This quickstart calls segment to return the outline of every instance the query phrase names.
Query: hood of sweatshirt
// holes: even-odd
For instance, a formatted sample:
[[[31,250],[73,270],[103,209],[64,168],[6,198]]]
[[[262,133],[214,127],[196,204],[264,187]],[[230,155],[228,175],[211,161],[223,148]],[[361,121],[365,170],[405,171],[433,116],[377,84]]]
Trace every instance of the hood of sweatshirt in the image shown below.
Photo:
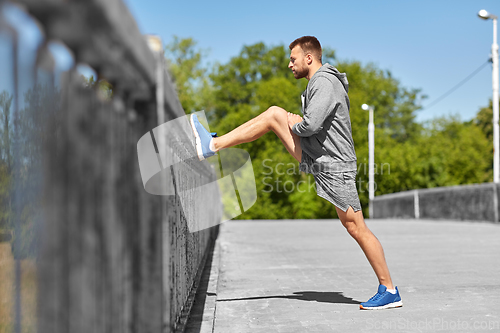
[[[348,92],[348,86],[349,86],[346,74],[344,73],[339,72],[336,68],[331,65],[327,63],[326,63],[321,66],[313,76],[326,75],[332,75],[336,77],[342,84],[346,92]]]

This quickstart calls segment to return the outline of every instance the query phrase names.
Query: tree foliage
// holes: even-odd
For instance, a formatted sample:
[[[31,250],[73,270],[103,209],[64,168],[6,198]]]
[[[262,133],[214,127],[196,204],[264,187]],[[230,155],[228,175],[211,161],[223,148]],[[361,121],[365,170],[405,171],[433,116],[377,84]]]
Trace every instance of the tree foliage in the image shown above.
[[[489,141],[493,141],[493,104],[490,98],[488,106],[480,108],[480,109],[476,116],[470,123],[478,126],[486,136]]]
[[[172,42],[166,46],[165,50],[167,66],[172,76],[182,106],[187,113],[195,111],[199,111],[209,106],[212,99],[210,85],[208,84],[207,69],[202,66],[202,58],[205,51],[196,48],[196,42],[191,38],[182,39],[174,35]]]

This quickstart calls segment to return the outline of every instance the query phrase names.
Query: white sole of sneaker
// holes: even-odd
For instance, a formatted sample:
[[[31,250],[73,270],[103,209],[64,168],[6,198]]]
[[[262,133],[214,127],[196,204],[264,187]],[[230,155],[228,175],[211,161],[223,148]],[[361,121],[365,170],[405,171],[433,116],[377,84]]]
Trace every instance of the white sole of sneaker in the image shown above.
[[[387,304],[383,306],[375,307],[364,307],[361,305],[360,304],[360,309],[365,310],[380,310],[384,309],[401,307],[403,306],[403,302],[401,301],[397,301],[399,302],[395,302]]]
[[[201,145],[201,140],[198,132],[194,124],[194,119],[193,121],[194,114],[191,114],[190,120],[190,124],[195,137],[195,145],[198,157],[200,161],[204,160],[205,159],[203,153]]]

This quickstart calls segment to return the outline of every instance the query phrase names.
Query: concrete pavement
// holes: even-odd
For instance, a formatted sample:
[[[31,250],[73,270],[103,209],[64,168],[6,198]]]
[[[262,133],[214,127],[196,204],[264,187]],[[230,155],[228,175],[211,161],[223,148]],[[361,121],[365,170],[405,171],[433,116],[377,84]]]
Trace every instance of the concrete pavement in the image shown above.
[[[367,220],[368,225],[382,243],[394,283],[398,286],[404,303],[402,308],[377,311],[359,311],[359,302],[365,301],[376,293],[377,279],[358,245],[347,233],[338,220],[289,220],[267,221],[255,220],[251,221],[232,221],[222,224],[213,259],[209,269],[208,286],[197,295],[198,315],[195,310],[185,332],[243,333],[248,332],[430,332],[438,331],[463,332],[500,331],[500,313],[497,308],[500,301],[500,225],[485,223],[413,220]]]

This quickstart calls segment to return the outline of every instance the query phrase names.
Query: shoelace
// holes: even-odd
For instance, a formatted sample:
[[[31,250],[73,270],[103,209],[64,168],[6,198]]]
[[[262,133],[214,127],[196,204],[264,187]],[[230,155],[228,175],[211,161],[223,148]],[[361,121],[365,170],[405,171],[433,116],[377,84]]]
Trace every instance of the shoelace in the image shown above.
[[[376,301],[382,297],[384,295],[382,294],[377,292],[377,294],[375,294],[371,299],[370,297],[369,302],[372,301]]]

